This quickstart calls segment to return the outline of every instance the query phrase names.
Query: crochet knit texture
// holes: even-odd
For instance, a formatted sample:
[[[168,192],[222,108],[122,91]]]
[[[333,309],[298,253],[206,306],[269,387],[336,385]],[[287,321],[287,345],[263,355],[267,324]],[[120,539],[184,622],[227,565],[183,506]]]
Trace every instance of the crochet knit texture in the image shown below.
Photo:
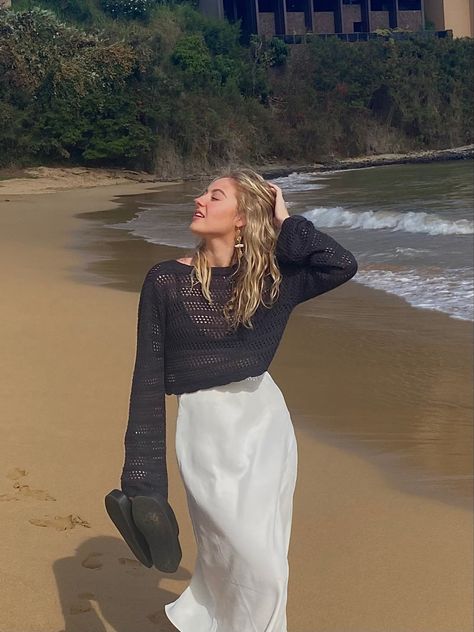
[[[356,274],[358,265],[354,255],[328,235],[316,228],[311,221],[301,215],[292,215],[283,221],[277,240],[275,254],[282,277],[279,297],[271,308],[260,305],[252,317],[253,329],[242,326],[231,332],[220,310],[230,297],[232,280],[231,275],[237,268],[237,264],[226,267],[211,267],[210,291],[214,303],[209,304],[202,294],[198,283],[191,289],[192,266],[171,259],[156,263],[146,274],[141,290],[138,308],[136,357],[132,380],[128,421],[125,437],[125,457],[121,478],[121,489],[129,497],[158,492],[168,500],[165,394],[179,394],[217,386],[260,374],[267,370],[280,342],[291,312],[296,305],[340,286]],[[261,295],[269,305],[269,282]]]

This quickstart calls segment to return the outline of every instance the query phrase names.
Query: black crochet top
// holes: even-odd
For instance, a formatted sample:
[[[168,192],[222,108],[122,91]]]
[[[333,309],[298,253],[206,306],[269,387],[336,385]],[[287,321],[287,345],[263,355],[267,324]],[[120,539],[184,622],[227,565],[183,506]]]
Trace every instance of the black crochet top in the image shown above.
[[[314,227],[313,223],[302,215],[292,215],[283,221],[278,236],[275,253],[282,277],[279,297],[270,309],[261,304],[252,316],[253,330],[241,325],[232,332],[220,310],[231,294],[231,274],[238,266],[211,267],[210,291],[214,304],[207,303],[196,280],[191,290],[191,272],[194,267],[171,259],[157,263],[147,272],[141,290],[138,309],[136,357],[131,388],[128,423],[125,435],[125,458],[121,479],[121,490],[128,496],[158,492],[168,499],[168,484],[166,454],[165,394],[178,394],[221,385],[264,373],[272,361],[292,310],[298,304],[329,291],[346,282],[357,273],[358,266],[354,255],[328,235]],[[264,303],[269,304],[269,282],[263,292]]]

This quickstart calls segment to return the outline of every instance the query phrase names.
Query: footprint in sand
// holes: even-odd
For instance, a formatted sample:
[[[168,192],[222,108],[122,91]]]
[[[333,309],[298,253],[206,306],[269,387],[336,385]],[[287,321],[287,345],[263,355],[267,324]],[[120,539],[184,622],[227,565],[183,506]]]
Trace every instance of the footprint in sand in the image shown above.
[[[70,514],[67,516],[55,516],[53,517],[47,516],[43,519],[34,519],[36,518],[28,519],[30,523],[36,526],[46,527],[50,527],[60,531],[73,529],[77,525],[89,528],[91,525],[76,514]]]
[[[128,574],[136,575],[141,573],[143,570],[143,565],[137,560],[129,558],[118,558],[119,564],[123,566]]]
[[[28,485],[23,485],[16,481],[13,486],[17,490],[17,494],[24,497],[32,497],[40,500],[51,501],[56,501],[56,499],[44,490],[38,489],[33,489]]]
[[[78,601],[70,606],[69,609],[70,614],[79,614],[91,611],[93,606],[89,603],[91,600],[95,600],[95,595],[92,593],[85,592],[87,593],[82,593],[78,595]]]
[[[0,501],[16,501],[21,500],[20,496],[11,493],[9,494],[0,494]]]
[[[27,470],[16,467],[7,472],[6,477],[12,480],[17,480],[24,477],[28,474]]]
[[[16,481],[13,486],[17,490],[15,493],[3,494],[0,495],[0,501],[15,501],[20,500],[27,497],[47,501],[56,501],[56,499],[44,490],[38,489],[33,489],[28,485],[23,485]]]
[[[102,562],[98,558],[103,554],[99,552],[91,552],[83,561],[82,559],[81,565],[86,568],[95,570],[97,569],[101,569],[103,565]]]
[[[129,558],[118,558],[118,563],[128,568],[134,568],[134,569],[143,567],[142,566],[142,564],[137,560],[136,560]]]
[[[6,473],[6,477],[15,481],[13,486],[16,491],[15,493],[0,494],[0,501],[16,501],[25,498],[33,498],[38,500],[51,501],[56,501],[56,499],[44,490],[31,488],[28,484],[20,484],[19,479],[24,477],[28,474],[27,470],[16,467]]]
[[[78,602],[74,604],[72,604],[69,608],[69,613],[73,615],[88,612],[92,610],[92,606],[89,603],[85,602]]]

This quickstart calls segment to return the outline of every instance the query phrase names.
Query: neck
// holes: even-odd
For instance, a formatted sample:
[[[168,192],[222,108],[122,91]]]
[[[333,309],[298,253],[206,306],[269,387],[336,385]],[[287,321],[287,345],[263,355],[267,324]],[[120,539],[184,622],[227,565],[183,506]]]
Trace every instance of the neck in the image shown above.
[[[222,236],[216,237],[209,237],[204,243],[201,251],[208,263],[212,267],[227,267],[231,266],[235,255],[234,239],[227,235],[223,238]]]

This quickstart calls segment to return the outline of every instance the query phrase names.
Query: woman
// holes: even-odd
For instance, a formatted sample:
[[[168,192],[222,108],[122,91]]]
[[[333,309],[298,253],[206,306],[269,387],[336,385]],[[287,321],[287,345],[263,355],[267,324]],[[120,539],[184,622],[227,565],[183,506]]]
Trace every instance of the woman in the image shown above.
[[[125,461],[121,478],[122,490],[134,502],[148,498],[148,505],[134,514],[138,526],[144,522],[143,512],[150,510],[157,497],[168,498],[166,450],[165,394],[177,394],[176,453],[197,545],[197,560],[190,584],[176,600],[165,605],[166,615],[180,632],[286,632],[286,606],[289,569],[287,561],[297,469],[297,445],[291,419],[282,393],[267,370],[295,305],[342,285],[357,273],[357,262],[351,253],[301,215],[289,216],[280,188],[248,168],[216,178],[196,200],[190,229],[200,240],[191,258],[158,262],[147,273],[140,296],[136,356],[125,445]],[[153,540],[153,528],[142,529],[150,544]]]

